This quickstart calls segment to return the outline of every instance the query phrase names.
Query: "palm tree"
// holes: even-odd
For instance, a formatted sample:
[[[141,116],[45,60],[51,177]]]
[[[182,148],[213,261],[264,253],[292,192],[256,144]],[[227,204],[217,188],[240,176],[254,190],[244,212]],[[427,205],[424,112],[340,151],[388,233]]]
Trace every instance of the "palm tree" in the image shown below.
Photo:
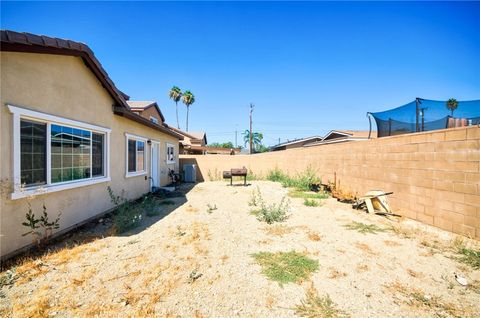
[[[458,105],[458,101],[456,99],[452,98],[451,98],[446,102],[446,106],[451,112],[451,117],[453,117],[453,112],[457,109]]]
[[[256,149],[261,143],[263,138],[263,134],[258,132],[254,132],[253,134],[252,132],[252,138],[253,148]],[[242,133],[244,137],[244,141],[245,147],[250,141],[250,131],[248,130],[246,130]]]
[[[182,98],[183,103],[187,106],[187,110],[186,125],[186,130],[188,133],[188,126],[189,110],[189,106],[195,102],[195,96],[188,90],[184,92]]]
[[[177,124],[177,128],[180,129],[179,123],[178,112],[178,101],[180,101],[182,94],[181,90],[176,86],[174,86],[170,89],[169,94],[169,98],[173,100],[175,102],[176,106],[176,114]]]

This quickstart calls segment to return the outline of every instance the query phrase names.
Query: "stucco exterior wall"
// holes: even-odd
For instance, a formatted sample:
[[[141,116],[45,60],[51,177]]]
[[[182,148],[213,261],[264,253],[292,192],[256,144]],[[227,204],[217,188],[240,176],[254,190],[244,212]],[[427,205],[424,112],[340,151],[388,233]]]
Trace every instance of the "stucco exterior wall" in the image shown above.
[[[200,156],[188,155],[180,155],[180,165],[197,164],[197,181],[221,178],[221,171],[244,166],[254,173],[263,176],[276,167],[291,175],[303,171],[309,166],[316,171],[324,183],[336,180],[341,189],[360,196],[369,190],[377,189],[395,192],[388,198],[395,212],[409,218],[453,232],[480,239],[480,127],[472,126],[374,139],[366,141],[349,142],[324,145],[251,155],[237,155],[233,156],[211,155]]]
[[[124,189],[128,198],[135,199],[150,190],[150,147],[146,145],[146,157],[147,177],[141,176],[126,178],[126,132],[160,142],[160,167],[161,185],[169,184],[168,168],[178,170],[178,163],[166,165],[166,142],[174,144],[178,155],[178,139],[143,125],[116,115],[112,111],[113,99],[79,57],[42,54],[6,52],[1,52],[0,161],[0,179],[2,183],[0,223],[0,255],[4,256],[30,243],[30,236],[22,237],[22,233],[26,232],[26,228],[21,225],[27,211],[26,199],[10,200],[10,190],[13,173],[13,118],[5,104],[10,104],[53,115],[104,127],[111,129],[110,142],[110,161],[109,165],[111,181],[37,196],[30,200],[34,211],[39,214],[44,203],[51,217],[55,217],[58,212],[62,212],[59,231],[113,208],[106,190],[109,185],[118,194]]]

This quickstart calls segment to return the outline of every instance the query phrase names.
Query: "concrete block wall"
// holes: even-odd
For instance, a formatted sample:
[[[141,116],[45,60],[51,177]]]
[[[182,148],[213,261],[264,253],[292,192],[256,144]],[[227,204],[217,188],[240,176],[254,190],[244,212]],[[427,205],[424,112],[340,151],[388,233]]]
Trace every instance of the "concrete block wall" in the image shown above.
[[[324,182],[336,180],[342,190],[351,192],[359,196],[370,190],[378,189],[395,193],[388,198],[395,212],[409,218],[453,232],[474,238],[480,239],[480,126],[473,126],[396,136],[363,141],[326,145],[251,155],[196,155],[180,155],[180,167],[187,163],[197,164],[197,181],[219,178],[222,171],[244,166],[257,175],[264,175],[276,167],[289,174],[301,173],[309,166],[317,172]]]

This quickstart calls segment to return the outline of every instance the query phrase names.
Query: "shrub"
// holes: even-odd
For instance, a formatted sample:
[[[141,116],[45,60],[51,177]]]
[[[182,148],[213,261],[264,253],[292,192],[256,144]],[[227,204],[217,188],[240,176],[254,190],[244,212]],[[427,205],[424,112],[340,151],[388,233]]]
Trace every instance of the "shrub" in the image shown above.
[[[137,207],[131,202],[125,198],[123,190],[121,195],[116,195],[110,187],[107,187],[107,190],[110,197],[111,201],[116,207],[116,209],[113,215],[113,220],[116,233],[122,233],[139,226],[142,220],[142,210]]]
[[[278,282],[281,284],[292,282],[298,283],[309,278],[312,273],[319,269],[319,265],[318,261],[310,259],[303,255],[294,251],[288,252],[280,252],[276,253],[264,252],[257,253],[252,255],[258,264],[262,266],[262,273],[266,275],[270,279]]]
[[[279,182],[285,187],[291,187],[301,191],[310,191],[312,185],[321,183],[321,179],[317,177],[316,172],[309,166],[304,172],[296,174],[294,177],[290,177],[278,168],[270,171],[267,175],[267,179],[270,181]]]
[[[281,222],[285,221],[288,217],[288,212],[290,208],[288,199],[285,197],[283,197],[279,204],[274,204],[268,205],[261,201],[260,209],[250,212],[255,215],[256,215],[257,219],[265,222],[269,224],[276,222]]]

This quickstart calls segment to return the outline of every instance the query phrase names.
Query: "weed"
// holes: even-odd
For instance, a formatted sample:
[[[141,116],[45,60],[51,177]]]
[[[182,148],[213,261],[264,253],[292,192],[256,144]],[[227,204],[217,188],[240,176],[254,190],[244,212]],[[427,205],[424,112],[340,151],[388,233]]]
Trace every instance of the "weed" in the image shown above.
[[[250,212],[256,216],[258,220],[263,221],[269,224],[276,222],[281,222],[285,221],[288,217],[288,212],[290,208],[288,199],[283,197],[279,204],[276,204],[266,205],[262,200],[260,209],[252,211]]]
[[[318,207],[320,205],[319,202],[313,199],[309,199],[305,198],[303,203],[305,206],[312,207]]]
[[[379,232],[383,232],[386,230],[373,224],[367,224],[359,222],[353,222],[347,225],[344,227],[350,230],[355,230],[360,233],[365,234],[369,233],[373,234],[377,234]]]
[[[143,198],[140,204],[141,208],[146,214],[148,216],[156,216],[160,215],[161,212],[153,195],[149,194],[148,194],[143,197]]]
[[[179,237],[186,235],[186,232],[181,229],[181,226],[177,226],[177,229],[176,236],[180,236]]]
[[[316,176],[316,172],[309,166],[304,172],[300,173],[293,177],[291,177],[286,174],[277,167],[271,171],[267,175],[267,180],[276,182],[280,182],[284,187],[289,187],[294,188],[301,191],[310,191],[312,186],[312,185],[321,183],[321,179]]]
[[[0,288],[3,288],[4,286],[11,285],[14,283],[17,278],[14,269],[10,270],[7,270],[0,278]]]
[[[31,204],[27,201],[28,207],[28,211],[25,216],[26,222],[22,222],[22,225],[28,228],[30,230],[21,236],[32,235],[33,242],[38,245],[42,242],[44,243],[48,241],[54,229],[58,229],[60,227],[59,224],[61,213],[59,213],[57,217],[54,221],[50,222],[49,219],[46,206],[43,204],[43,212],[41,218],[36,218],[34,213],[33,213]],[[43,235],[37,230],[41,227],[44,231]]]
[[[470,266],[474,269],[480,269],[480,250],[474,250],[463,246],[458,248],[457,252],[460,256],[455,258],[457,259],[457,260]]]
[[[257,253],[252,255],[258,264],[262,266],[262,273],[272,280],[276,281],[281,284],[292,282],[298,283],[309,278],[312,273],[318,270],[319,264],[317,260],[313,260],[301,254],[294,251],[289,252],[276,252],[278,253],[263,252]]]
[[[116,207],[113,218],[115,230],[116,233],[122,233],[139,226],[142,220],[142,212],[139,208],[134,206],[132,202],[128,201],[124,195],[124,191],[122,191],[121,195],[115,195],[113,191],[110,187],[107,187],[107,190],[110,197],[111,201]]]
[[[314,199],[324,199],[328,198],[328,194],[324,193],[318,193],[307,191],[292,190],[287,194],[291,197],[295,198]]]
[[[188,278],[188,283],[192,284],[193,283],[202,276],[204,275],[202,273],[198,273],[196,269],[192,271],[191,271]]]
[[[328,294],[324,296],[320,297],[317,292],[312,283],[312,285],[307,291],[305,299],[300,302],[300,304],[295,307],[295,313],[301,317],[314,318],[333,318],[348,317],[348,314],[338,308],[330,298]]]
[[[215,203],[213,206],[211,204],[207,204],[207,212],[211,214],[214,210],[217,210],[217,207]]]
[[[259,187],[257,186],[255,190],[252,191],[249,202],[248,203],[249,206],[258,206],[262,204],[263,202],[263,200],[261,192]]]

